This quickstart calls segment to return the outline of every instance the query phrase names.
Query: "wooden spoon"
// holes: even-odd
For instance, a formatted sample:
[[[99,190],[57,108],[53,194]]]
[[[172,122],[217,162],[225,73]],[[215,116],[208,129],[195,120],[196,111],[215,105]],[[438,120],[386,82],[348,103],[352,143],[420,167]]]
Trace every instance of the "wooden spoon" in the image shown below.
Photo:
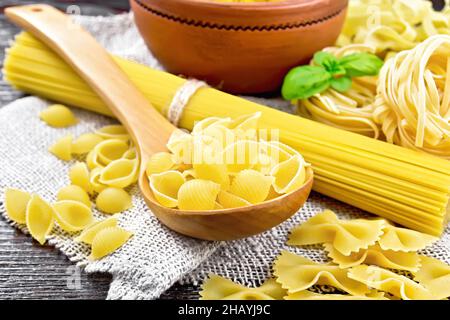
[[[240,208],[209,211],[184,211],[163,207],[154,199],[145,171],[146,164],[150,156],[156,152],[167,151],[166,144],[175,127],[153,108],[145,97],[131,82],[107,53],[88,32],[73,23],[69,16],[48,5],[29,5],[7,8],[4,13],[11,21],[34,35],[58,53],[93,89],[109,107],[114,114],[127,129],[139,151],[141,164],[139,187],[146,202],[152,211],[164,225],[178,232],[192,237],[209,240],[230,240],[245,237],[263,232],[283,222],[299,210],[309,196],[313,181],[313,171],[308,167],[306,183],[298,190],[275,199],[259,204]]]

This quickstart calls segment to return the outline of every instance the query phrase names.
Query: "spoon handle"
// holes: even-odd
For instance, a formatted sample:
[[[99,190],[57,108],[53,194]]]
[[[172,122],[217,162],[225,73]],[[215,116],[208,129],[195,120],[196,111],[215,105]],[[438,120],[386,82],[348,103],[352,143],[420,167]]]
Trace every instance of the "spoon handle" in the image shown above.
[[[39,4],[35,5],[20,6],[7,8],[4,13],[13,22],[38,38],[51,48],[73,68],[91,87],[109,107],[113,113],[126,128],[132,136],[141,154],[141,161],[145,161],[153,153],[165,150],[165,145],[170,135],[175,129],[163,116],[154,109],[145,97],[131,82],[105,50],[89,33],[74,23],[70,17],[52,6]]]

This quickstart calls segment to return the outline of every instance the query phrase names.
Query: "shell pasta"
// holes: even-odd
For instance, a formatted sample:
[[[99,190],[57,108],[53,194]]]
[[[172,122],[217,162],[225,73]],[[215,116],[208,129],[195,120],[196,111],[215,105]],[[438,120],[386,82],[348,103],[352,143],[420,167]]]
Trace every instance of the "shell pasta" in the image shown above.
[[[156,200],[163,206],[185,210],[210,210],[236,208],[260,203],[294,191],[303,186],[306,179],[306,167],[309,166],[298,152],[275,140],[265,140],[270,133],[258,131],[258,121],[261,115],[259,112],[232,119],[215,117],[207,118],[197,123],[190,134],[181,130],[176,130],[169,139],[167,147],[170,152],[160,152],[152,156],[147,164],[146,172],[149,178],[150,187]]]

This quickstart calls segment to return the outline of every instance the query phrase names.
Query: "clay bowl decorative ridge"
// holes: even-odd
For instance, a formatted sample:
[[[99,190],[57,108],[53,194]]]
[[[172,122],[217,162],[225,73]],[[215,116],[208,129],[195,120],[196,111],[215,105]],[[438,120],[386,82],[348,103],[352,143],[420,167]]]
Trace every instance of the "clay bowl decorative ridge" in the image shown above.
[[[345,18],[348,0],[292,0],[277,2],[251,3],[234,3],[199,0],[130,0],[138,28],[150,50],[169,72],[199,79],[205,80],[211,85],[232,93],[247,94],[259,94],[278,90],[284,76],[290,68],[307,62],[315,52],[334,44],[342,28]]]

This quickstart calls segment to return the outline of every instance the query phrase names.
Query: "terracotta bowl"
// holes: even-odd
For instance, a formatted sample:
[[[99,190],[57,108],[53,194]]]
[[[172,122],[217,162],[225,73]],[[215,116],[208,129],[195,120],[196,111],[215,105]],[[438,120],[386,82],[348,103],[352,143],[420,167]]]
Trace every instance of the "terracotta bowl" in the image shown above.
[[[230,93],[255,94],[277,91],[281,85],[284,76],[290,68],[308,62],[315,52],[334,44],[344,23],[348,0],[289,0],[280,2],[252,3],[225,3],[203,0],[130,0],[137,25],[150,50],[169,72],[179,75],[205,80],[211,85]]]

